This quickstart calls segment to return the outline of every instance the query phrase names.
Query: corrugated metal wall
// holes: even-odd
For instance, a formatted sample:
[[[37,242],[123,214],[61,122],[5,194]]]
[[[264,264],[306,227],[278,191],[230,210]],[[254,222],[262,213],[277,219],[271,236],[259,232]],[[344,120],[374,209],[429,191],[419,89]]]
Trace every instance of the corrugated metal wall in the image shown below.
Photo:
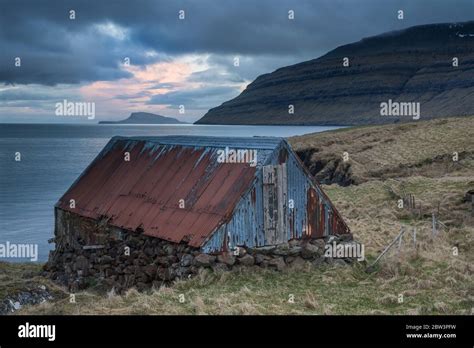
[[[266,165],[277,165],[286,162],[287,174],[287,200],[285,201],[287,240],[306,238],[317,238],[332,234],[350,233],[346,225],[327,197],[318,186],[313,182],[311,177],[294,153],[290,151],[286,144],[282,143],[281,148],[274,152]],[[231,249],[237,246],[252,247],[270,245],[269,241],[265,238],[264,223],[262,168],[257,173],[251,189],[247,191],[238,204],[229,222],[221,226],[203,246],[203,251],[208,253]],[[289,206],[292,199],[293,207]]]

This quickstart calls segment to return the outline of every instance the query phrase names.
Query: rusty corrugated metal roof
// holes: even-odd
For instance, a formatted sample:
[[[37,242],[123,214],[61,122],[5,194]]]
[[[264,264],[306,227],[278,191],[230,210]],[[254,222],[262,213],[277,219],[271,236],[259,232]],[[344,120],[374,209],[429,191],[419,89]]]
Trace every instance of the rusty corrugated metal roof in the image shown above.
[[[218,163],[217,158],[217,150],[226,147],[256,149],[258,154],[258,166],[263,165],[283,139],[263,137],[245,138],[180,137],[130,138],[114,137],[91,164],[57,203],[56,207],[93,219],[107,218],[109,224],[132,231],[142,230],[144,234],[175,242],[188,241],[191,246],[199,246],[224,222],[228,220],[234,208],[243,194],[253,181],[256,169],[247,163]],[[130,161],[124,161],[124,152],[130,152]],[[70,208],[70,199],[75,199],[75,208]],[[180,208],[180,199],[184,200],[185,208]]]

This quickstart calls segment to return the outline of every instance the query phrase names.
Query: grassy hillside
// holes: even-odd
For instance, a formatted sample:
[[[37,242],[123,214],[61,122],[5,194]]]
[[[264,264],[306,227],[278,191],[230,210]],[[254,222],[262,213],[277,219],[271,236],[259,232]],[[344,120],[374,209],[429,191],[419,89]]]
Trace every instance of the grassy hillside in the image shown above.
[[[290,139],[293,149],[301,155],[315,177],[334,166],[346,167],[352,180],[357,183],[373,180],[421,175],[426,177],[463,176],[472,176],[472,170],[474,166],[474,117],[466,117],[417,122],[398,125],[376,126],[368,126],[353,128],[346,128],[328,132],[298,136]],[[459,161],[453,163],[452,158],[454,152],[458,153]],[[349,159],[344,163],[342,156],[346,151]],[[329,178],[321,177],[322,181]]]
[[[132,289],[122,296],[98,293],[91,290],[76,294],[76,304],[69,303],[67,292],[56,293],[57,300],[21,309],[18,314],[384,314],[472,314],[474,303],[474,248],[474,218],[471,214],[471,204],[463,199],[467,191],[474,189],[473,141],[474,117],[458,119],[441,120],[408,124],[347,129],[292,138],[290,142],[300,152],[312,150],[312,155],[306,158],[307,164],[323,158],[336,159],[346,150],[351,157],[345,166],[358,185],[343,187],[335,184],[322,186],[349,225],[357,240],[364,243],[367,260],[350,267],[329,265],[316,269],[309,266],[278,272],[256,268],[223,273],[201,272],[196,278],[177,282],[149,293],[139,293]],[[366,273],[365,268],[399,232],[401,225],[408,229],[399,252],[396,247],[384,257],[373,273]],[[0,264],[3,276],[16,286],[5,290],[5,281],[0,282],[0,296],[21,286],[17,271],[24,266]],[[421,213],[397,208],[397,199],[405,193],[413,194],[422,208]],[[431,230],[431,214],[433,210],[445,226],[433,237]],[[411,231],[417,227],[417,246],[414,246]],[[451,154],[455,151],[461,154],[459,162],[453,162]],[[185,302],[180,302],[180,295],[184,295]],[[288,301],[293,294],[294,302]]]

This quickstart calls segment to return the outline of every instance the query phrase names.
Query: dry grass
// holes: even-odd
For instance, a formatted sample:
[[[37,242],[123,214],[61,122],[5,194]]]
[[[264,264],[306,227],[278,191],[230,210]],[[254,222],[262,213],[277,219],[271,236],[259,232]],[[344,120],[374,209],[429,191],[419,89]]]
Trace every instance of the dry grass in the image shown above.
[[[474,188],[468,178],[460,180],[445,177],[441,178],[409,177],[411,178],[401,178],[397,181],[393,180],[382,181],[371,181],[358,185],[347,187],[341,187],[337,185],[324,185],[323,188],[344,218],[353,232],[357,240],[363,241],[367,252],[377,252],[387,245],[389,241],[399,233],[401,225],[405,225],[411,229],[416,226],[419,235],[424,233],[429,235],[431,230],[431,211],[437,211],[438,203],[440,208],[438,218],[449,227],[449,240],[466,252],[469,245],[472,249],[473,223],[474,219],[470,215],[470,204],[462,201],[466,190]],[[388,187],[392,188],[396,193],[401,184],[405,186],[405,191],[414,194],[418,203],[422,205],[423,216],[419,218],[418,214],[413,215],[406,209],[398,209],[397,204],[397,199],[391,196]]]
[[[327,267],[296,272],[290,271],[279,273],[275,271],[259,269],[228,273],[225,277],[206,271],[205,283],[197,278],[181,282],[146,293],[140,293],[133,289],[122,296],[107,296],[85,292],[77,294],[75,305],[66,299],[25,308],[18,314],[170,314],[218,315],[225,314],[372,314],[376,313],[397,314],[441,314],[448,313],[469,314],[473,305],[472,286],[467,276],[472,274],[470,266],[463,261],[449,256],[438,257],[438,261],[426,260],[422,255],[414,256],[404,255],[401,261],[388,258],[384,263],[378,273],[367,274],[361,265],[344,268]],[[398,302],[399,295],[403,293],[403,303]],[[184,302],[180,303],[180,295],[184,295]],[[294,298],[293,304],[289,299]]]
[[[37,288],[40,284],[46,286],[54,293],[60,293],[64,290],[47,279],[39,275],[42,265],[35,263],[14,263],[0,262],[0,301],[10,295],[19,293],[21,291]]]
[[[406,124],[351,128],[315,134],[311,134],[290,138],[290,142],[294,150],[316,149],[315,158],[341,158],[344,152],[348,152],[353,177],[357,183],[384,178],[418,175],[439,177],[441,173],[459,176],[469,176],[474,166],[474,136],[472,135],[474,127],[474,117],[464,117],[415,122]],[[456,164],[451,161],[453,152],[459,152],[460,159]]]
[[[395,248],[384,257],[374,273],[365,273],[367,263],[357,263],[351,267],[325,266],[317,269],[305,267],[278,272],[258,268],[222,273],[214,273],[205,270],[193,279],[177,282],[148,293],[141,293],[131,289],[124,296],[98,294],[89,292],[78,292],[75,305],[64,299],[22,309],[19,314],[292,314],[472,314],[474,305],[473,256],[474,219],[470,214],[470,205],[461,201],[465,192],[473,188],[474,172],[471,159],[465,157],[461,166],[433,165],[421,165],[414,175],[408,175],[403,166],[430,162],[430,158],[456,151],[473,154],[474,149],[472,133],[474,118],[464,118],[418,123],[409,125],[366,127],[299,137],[292,141],[299,146],[319,146],[323,155],[349,151],[355,161],[354,172],[362,179],[360,185],[341,187],[336,185],[324,186],[326,192],[346,220],[357,239],[364,244],[368,264],[397,235],[402,225],[407,229],[400,252]],[[397,207],[396,200],[402,187],[422,204],[424,214],[420,217]],[[440,218],[448,227],[433,238],[431,234],[431,211],[439,209]],[[413,227],[417,227],[417,246],[413,245],[411,233]],[[388,178],[385,171],[388,167],[395,174],[395,178]],[[378,168],[384,168],[384,175],[374,176]],[[180,295],[184,295],[185,302],[179,302]]]

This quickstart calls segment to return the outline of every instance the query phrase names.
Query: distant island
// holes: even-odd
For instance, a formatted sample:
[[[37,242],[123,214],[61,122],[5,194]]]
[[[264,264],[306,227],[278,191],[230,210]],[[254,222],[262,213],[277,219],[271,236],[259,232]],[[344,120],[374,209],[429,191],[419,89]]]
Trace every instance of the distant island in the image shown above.
[[[151,113],[143,112],[134,112],[126,119],[118,121],[99,121],[99,124],[187,124],[186,122],[182,122],[174,118],[170,117],[163,116]]]

